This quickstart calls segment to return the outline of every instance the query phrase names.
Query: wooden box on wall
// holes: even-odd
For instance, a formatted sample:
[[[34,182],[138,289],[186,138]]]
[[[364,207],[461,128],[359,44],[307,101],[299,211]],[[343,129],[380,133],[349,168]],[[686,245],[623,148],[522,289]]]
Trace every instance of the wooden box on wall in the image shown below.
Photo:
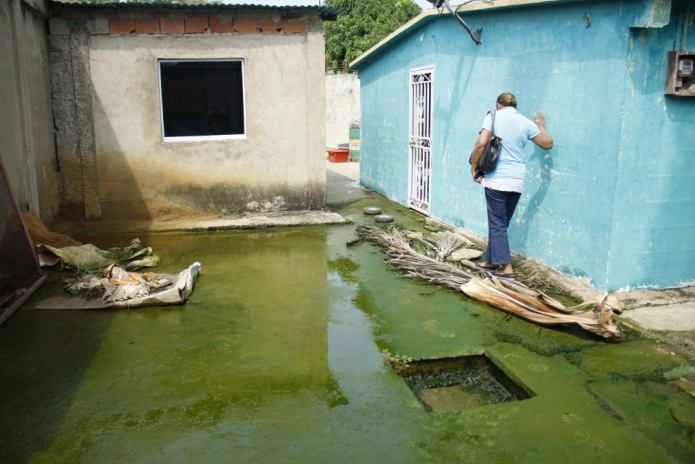
[[[695,71],[694,67],[695,63],[695,52],[680,52],[672,51],[668,53],[668,71],[665,92],[666,95],[685,96],[695,97]]]

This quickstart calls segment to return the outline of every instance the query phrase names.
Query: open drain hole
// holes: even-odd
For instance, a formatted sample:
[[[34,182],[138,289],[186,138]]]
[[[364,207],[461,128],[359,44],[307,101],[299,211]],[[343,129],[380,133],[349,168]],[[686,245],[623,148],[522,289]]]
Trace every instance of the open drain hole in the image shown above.
[[[453,411],[491,404],[519,401],[533,397],[535,394],[518,384],[508,376],[496,365],[484,355],[412,361],[406,366],[400,366],[397,371],[426,410],[433,412]]]

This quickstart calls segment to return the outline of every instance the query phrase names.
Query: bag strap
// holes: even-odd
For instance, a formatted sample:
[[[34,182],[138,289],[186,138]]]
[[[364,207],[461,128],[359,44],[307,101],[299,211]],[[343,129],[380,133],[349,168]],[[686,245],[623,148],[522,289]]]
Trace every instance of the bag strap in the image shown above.
[[[495,133],[494,132],[495,116],[496,110],[493,110],[489,112],[491,115],[491,137],[493,137]]]

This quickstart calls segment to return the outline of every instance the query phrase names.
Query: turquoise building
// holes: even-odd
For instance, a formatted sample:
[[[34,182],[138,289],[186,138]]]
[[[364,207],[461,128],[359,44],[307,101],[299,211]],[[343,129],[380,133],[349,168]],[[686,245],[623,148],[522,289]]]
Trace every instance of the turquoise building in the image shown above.
[[[482,45],[476,45],[452,15],[433,9],[425,11],[354,61],[361,83],[361,180],[364,185],[423,214],[486,237],[487,222],[483,189],[470,179],[468,158],[486,112],[493,109],[498,93],[513,92],[519,100],[519,111],[531,118],[534,110],[544,110],[548,130],[556,142],[553,150],[543,151],[530,142],[526,149],[528,173],[526,187],[509,232],[513,252],[535,259],[564,273],[589,278],[594,287],[612,290],[647,287],[664,288],[695,283],[695,84],[692,77],[695,54],[695,2],[684,0],[573,0],[497,1],[463,5],[457,12],[473,30],[482,28]]]

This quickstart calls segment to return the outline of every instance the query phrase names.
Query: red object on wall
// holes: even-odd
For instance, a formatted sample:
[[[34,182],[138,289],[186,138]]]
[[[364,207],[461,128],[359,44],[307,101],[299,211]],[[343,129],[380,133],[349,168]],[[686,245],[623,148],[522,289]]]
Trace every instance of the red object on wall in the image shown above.
[[[348,162],[349,158],[349,150],[345,149],[327,149],[329,162],[335,163],[344,162]]]
[[[179,18],[161,17],[160,22],[161,32],[165,34],[181,34],[185,33],[184,18]]]
[[[135,20],[130,18],[112,18],[109,20],[110,26],[110,34],[129,34],[135,32],[136,29],[135,24]]]
[[[160,32],[160,24],[159,17],[155,19],[137,19],[135,23],[135,30],[136,34],[152,34]]]

